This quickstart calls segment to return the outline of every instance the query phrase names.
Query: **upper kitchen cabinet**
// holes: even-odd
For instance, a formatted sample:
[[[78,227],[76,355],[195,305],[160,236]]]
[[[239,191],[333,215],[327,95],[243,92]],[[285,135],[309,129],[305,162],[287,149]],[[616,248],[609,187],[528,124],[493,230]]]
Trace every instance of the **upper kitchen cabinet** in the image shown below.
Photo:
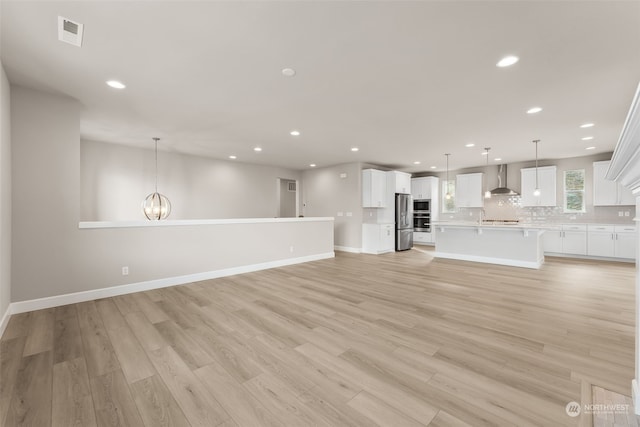
[[[464,207],[469,208],[482,207],[484,206],[484,202],[482,190],[483,186],[483,173],[472,173],[470,174],[462,174],[456,175],[455,202],[456,207]]]
[[[438,185],[439,179],[436,177],[422,177],[420,178],[415,178],[411,179],[411,193],[414,200],[431,199],[436,199],[438,192]]]
[[[536,188],[536,168],[531,168],[521,169],[521,203],[523,207],[542,206],[557,206],[556,193],[556,178],[557,170],[556,166],[537,167],[538,178],[537,181],[540,192],[540,196],[535,196],[534,192]]]
[[[611,161],[600,161],[593,163],[593,176],[594,206],[635,205],[635,199],[631,191],[617,182],[608,180],[605,177]]]
[[[387,206],[387,177],[386,172],[373,169],[366,169],[362,171],[362,187],[363,193],[362,195],[363,207],[368,208],[383,208]]]
[[[389,186],[393,193],[407,194],[411,194],[411,174],[397,171],[387,171]]]

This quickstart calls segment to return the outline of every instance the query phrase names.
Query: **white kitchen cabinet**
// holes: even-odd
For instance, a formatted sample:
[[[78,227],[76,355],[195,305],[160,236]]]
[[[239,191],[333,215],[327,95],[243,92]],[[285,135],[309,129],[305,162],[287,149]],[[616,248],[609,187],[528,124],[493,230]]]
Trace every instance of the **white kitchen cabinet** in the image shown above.
[[[538,187],[540,191],[540,196],[534,196],[534,192],[536,188],[536,168],[529,168],[521,169],[521,204],[523,207],[544,206],[556,206],[557,202],[556,197],[556,175],[557,170],[556,166],[538,167]]]
[[[388,252],[393,252],[395,249],[395,224],[391,223],[387,224],[367,224],[363,224],[362,233],[362,252],[370,254],[380,254]]]
[[[636,230],[634,226],[624,226],[602,225],[597,224],[595,225],[589,225],[588,242],[588,255],[593,256],[615,258],[626,258],[631,259],[635,258]]]
[[[610,161],[593,162],[593,194],[594,206],[606,206],[629,205],[635,205],[635,198],[630,190],[616,182],[606,179],[606,173],[610,165]]]
[[[484,205],[483,190],[482,192],[483,184],[483,173],[472,173],[470,174],[462,174],[456,175],[455,202],[456,207],[472,208],[477,207],[483,207]]]
[[[588,255],[592,256],[607,257],[613,257],[615,252],[615,241],[614,226],[606,225],[590,225],[588,235]]]
[[[413,235],[414,240],[414,244],[431,245],[434,243],[435,232],[414,232]]]
[[[620,258],[635,259],[636,257],[637,232],[635,226],[616,226],[614,232],[616,233],[615,246],[615,257]]]
[[[587,229],[586,225],[571,225],[567,224],[559,226],[557,229],[547,230],[543,235],[543,247],[545,253],[569,254],[574,255],[587,255]]]
[[[387,179],[386,172],[373,169],[366,169],[362,171],[362,192],[363,190],[362,199],[363,207],[368,208],[383,208],[387,206]]]
[[[411,179],[411,193],[414,200],[429,199],[437,199],[438,189],[438,185],[439,179],[436,177],[421,177]]]
[[[579,255],[587,255],[587,233],[583,226],[565,226],[563,229],[563,253]]]
[[[378,219],[379,223],[391,223],[395,222],[395,193],[407,194],[411,194],[411,175],[407,173],[396,171],[386,171],[385,174],[386,183],[385,196],[386,204],[385,208],[378,211]]]
[[[397,193],[404,194],[411,194],[411,174],[397,171],[388,171],[387,174],[387,182],[391,184],[390,188],[393,194]]]
[[[563,232],[560,226],[560,229],[546,230],[543,235],[543,249],[545,253],[556,253],[560,254],[563,253]]]

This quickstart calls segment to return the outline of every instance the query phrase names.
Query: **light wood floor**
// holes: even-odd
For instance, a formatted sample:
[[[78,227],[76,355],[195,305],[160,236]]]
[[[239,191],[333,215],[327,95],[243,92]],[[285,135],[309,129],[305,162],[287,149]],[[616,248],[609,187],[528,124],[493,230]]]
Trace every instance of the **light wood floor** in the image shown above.
[[[593,386],[592,391],[593,402],[594,406],[592,410],[593,414],[593,427],[638,427],[640,416],[635,415],[631,397],[620,394],[597,386]]]
[[[565,407],[569,401],[581,402],[581,390],[596,385],[628,396],[634,372],[634,265],[549,258],[541,271],[444,260],[433,260],[429,250],[414,250],[377,256],[340,253],[333,259],[21,314],[12,317],[0,343],[0,421],[2,425],[61,426],[299,426],[483,426],[578,425],[579,419],[566,416]]]

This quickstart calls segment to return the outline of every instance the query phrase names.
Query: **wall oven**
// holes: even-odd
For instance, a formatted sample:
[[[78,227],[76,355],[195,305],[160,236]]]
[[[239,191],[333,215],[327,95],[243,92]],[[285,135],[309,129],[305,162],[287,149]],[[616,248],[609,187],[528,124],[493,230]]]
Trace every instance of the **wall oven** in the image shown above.
[[[431,232],[430,213],[414,213],[414,232]]]
[[[429,199],[415,199],[414,202],[414,210],[413,227],[415,232],[431,232],[430,210],[431,200]]]

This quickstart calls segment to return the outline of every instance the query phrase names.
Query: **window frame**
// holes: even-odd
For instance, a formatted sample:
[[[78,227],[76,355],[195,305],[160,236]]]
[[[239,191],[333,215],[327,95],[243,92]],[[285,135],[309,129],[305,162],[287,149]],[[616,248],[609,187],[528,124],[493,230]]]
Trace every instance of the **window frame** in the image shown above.
[[[563,173],[563,213],[586,213],[586,169],[572,169],[570,170],[565,170]],[[567,175],[572,172],[582,172],[582,189],[580,190],[567,188]],[[582,193],[582,204],[581,209],[577,210],[568,208],[568,193]]]

